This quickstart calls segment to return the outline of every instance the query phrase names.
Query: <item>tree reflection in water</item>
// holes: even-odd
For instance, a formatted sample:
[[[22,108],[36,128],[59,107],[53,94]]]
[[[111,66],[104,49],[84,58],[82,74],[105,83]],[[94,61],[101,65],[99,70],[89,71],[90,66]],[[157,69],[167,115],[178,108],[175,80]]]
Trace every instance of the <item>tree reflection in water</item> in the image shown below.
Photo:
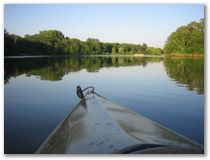
[[[105,67],[113,67],[128,66],[132,66],[141,65],[146,67],[147,63],[156,62],[162,61],[162,58],[149,58],[127,57],[78,57],[74,56],[76,57],[61,57],[29,58],[23,58],[5,59],[4,78],[4,83],[8,83],[10,78],[12,77],[16,77],[20,75],[25,74],[28,76],[34,75],[36,76],[40,76],[41,81],[42,80],[47,80],[56,81],[61,80],[64,75],[69,73],[72,72],[81,71],[79,70],[85,69],[89,72],[96,72]]]
[[[164,63],[168,76],[176,81],[176,83],[181,84],[186,84],[189,90],[194,91],[195,91],[199,94],[204,94],[204,59],[202,58],[165,58],[164,61]]]
[[[25,74],[28,76],[39,76],[41,80],[47,80],[56,81],[61,80],[64,75],[72,72],[76,72],[85,69],[89,72],[96,72],[105,67],[111,67],[132,66],[136,66],[140,65],[144,67],[149,63],[156,62],[161,62],[164,58],[151,57],[143,58],[145,57],[80,57],[75,56],[73,57],[64,57],[26,58],[17,58],[5,59],[4,64],[5,62],[4,75],[4,83],[8,83],[11,77],[16,77],[20,75]],[[195,90],[199,95],[204,93],[204,58],[165,58],[163,62],[166,69],[168,76],[173,79],[179,84],[186,84],[189,90]]]

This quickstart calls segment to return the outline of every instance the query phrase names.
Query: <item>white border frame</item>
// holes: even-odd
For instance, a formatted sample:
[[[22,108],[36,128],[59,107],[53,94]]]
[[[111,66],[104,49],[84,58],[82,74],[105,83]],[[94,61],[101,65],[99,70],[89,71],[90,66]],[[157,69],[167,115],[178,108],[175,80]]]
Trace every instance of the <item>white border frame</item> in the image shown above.
[[[209,68],[208,61],[209,63],[208,48],[208,40],[209,36],[208,32],[209,20],[208,21],[209,14],[208,10],[209,2],[208,0],[161,0],[123,0],[105,0],[107,1],[101,0],[102,1],[96,0],[52,0],[54,1],[46,0],[1,0],[0,3],[1,4],[0,19],[1,23],[0,23],[2,31],[1,30],[0,47],[1,52],[0,55],[1,56],[0,61],[1,83],[0,88],[1,86],[0,99],[0,105],[1,103],[0,112],[1,116],[0,129],[1,129],[0,134],[0,160],[9,159],[15,159],[20,160],[25,159],[29,160],[34,159],[49,159],[47,160],[56,159],[56,160],[61,158],[66,159],[83,159],[90,160],[94,158],[104,159],[104,160],[108,158],[113,159],[117,159],[122,158],[127,160],[131,158],[133,159],[137,159],[141,158],[146,159],[151,159],[155,158],[157,160],[168,159],[170,156],[170,159],[205,159],[209,158],[209,137],[208,139],[209,128],[207,124],[209,124],[209,114],[208,93],[209,85],[207,82],[209,78],[209,73],[208,75]],[[64,3],[149,3],[164,3],[171,4],[175,3],[186,4],[186,3],[205,4],[205,21],[206,25],[205,32],[206,30],[205,39],[205,94],[205,120],[205,133],[204,131],[205,137],[205,155],[120,155],[64,155],[35,155],[31,154],[27,155],[4,155],[4,52],[3,48],[4,44],[3,40],[4,26],[4,4],[12,4],[17,3],[24,4],[22,3],[30,4],[53,3],[51,4]]]

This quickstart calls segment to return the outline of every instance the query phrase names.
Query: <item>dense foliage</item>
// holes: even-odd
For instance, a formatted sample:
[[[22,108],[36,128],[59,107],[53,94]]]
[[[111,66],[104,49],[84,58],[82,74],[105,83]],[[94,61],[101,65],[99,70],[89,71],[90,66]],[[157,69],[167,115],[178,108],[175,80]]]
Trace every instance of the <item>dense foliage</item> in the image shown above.
[[[122,55],[145,54],[150,54],[159,55],[164,53],[160,48],[149,47],[145,44],[138,44],[114,43],[109,43],[101,42],[97,39],[93,38],[89,38],[85,41],[74,38],[65,37],[62,32],[55,30],[49,30],[41,31],[37,34],[31,35],[26,35],[23,37],[13,34],[9,34],[5,29],[4,34],[4,48],[6,56],[15,55],[105,55],[115,55],[117,54]],[[185,26],[180,27],[168,37],[163,49],[165,54],[204,54],[204,19],[202,19],[198,22],[192,22]]]
[[[189,24],[185,26],[182,26],[180,27],[167,38],[167,41],[164,47],[164,53],[169,54],[177,54],[175,53],[182,54],[203,54],[204,52],[204,19],[202,19],[198,22],[192,22]]]
[[[40,31],[39,34],[30,35],[26,35],[23,37],[13,34],[9,34],[5,29],[4,33],[5,47],[5,56],[14,55],[101,55],[108,54],[113,55],[118,54],[122,55],[133,54],[163,54],[162,50],[159,48],[148,47],[146,44],[140,45],[121,43],[107,43],[101,42],[97,39],[93,38],[88,38],[85,42],[78,39],[74,38],[65,37],[62,32],[55,30]]]

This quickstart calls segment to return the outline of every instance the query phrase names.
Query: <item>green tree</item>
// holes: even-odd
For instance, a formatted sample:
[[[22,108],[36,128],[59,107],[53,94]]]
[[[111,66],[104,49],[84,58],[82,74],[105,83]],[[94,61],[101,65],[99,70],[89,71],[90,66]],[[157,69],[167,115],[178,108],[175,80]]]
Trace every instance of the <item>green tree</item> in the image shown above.
[[[79,40],[75,38],[74,38],[69,40],[70,42],[70,47],[69,45],[70,53],[71,54],[75,54],[73,55],[80,54],[80,40]]]
[[[62,55],[72,55],[85,54],[89,55],[112,54],[134,54],[139,53],[146,54],[150,52],[147,52],[148,48],[146,44],[141,45],[122,43],[105,43],[101,42],[97,39],[93,38],[88,38],[85,42],[78,39],[74,38],[65,37],[62,32],[55,30],[49,30],[41,31],[37,34],[32,35],[28,35],[28,34],[23,37],[13,34],[9,34],[5,29],[4,34],[4,43],[5,55]],[[189,43],[194,44],[198,42],[192,39]],[[196,32],[192,34],[194,37],[198,37]],[[198,26],[192,24],[192,28],[197,28]],[[199,38],[202,39],[202,37]]]
[[[148,47],[147,50],[148,53],[154,55],[159,55],[163,54],[163,52],[160,48]]]
[[[120,47],[118,49],[118,54],[123,55],[124,53],[124,48]]]
[[[116,49],[114,45],[112,48],[112,53],[113,55],[116,54]]]
[[[143,42],[142,49],[143,50],[141,50],[143,54],[148,54],[147,50],[148,48],[148,46],[144,43]]]
[[[190,54],[194,54],[199,53],[203,54],[204,52],[204,19],[202,19],[198,22],[192,22],[189,24],[185,26],[182,26],[180,27],[167,38],[167,41],[165,45],[164,46],[164,53],[169,54],[173,53]]]
[[[102,49],[101,48],[101,44],[99,40],[94,38],[88,38],[86,42],[86,43],[88,47],[88,54],[101,54]]]

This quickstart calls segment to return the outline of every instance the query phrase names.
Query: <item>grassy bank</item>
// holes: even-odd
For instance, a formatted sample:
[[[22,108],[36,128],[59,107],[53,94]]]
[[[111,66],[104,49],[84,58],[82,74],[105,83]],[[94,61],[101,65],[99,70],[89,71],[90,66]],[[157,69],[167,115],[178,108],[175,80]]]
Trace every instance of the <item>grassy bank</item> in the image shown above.
[[[168,57],[204,57],[204,54],[180,54],[176,53],[174,54],[166,54],[163,56]]]

